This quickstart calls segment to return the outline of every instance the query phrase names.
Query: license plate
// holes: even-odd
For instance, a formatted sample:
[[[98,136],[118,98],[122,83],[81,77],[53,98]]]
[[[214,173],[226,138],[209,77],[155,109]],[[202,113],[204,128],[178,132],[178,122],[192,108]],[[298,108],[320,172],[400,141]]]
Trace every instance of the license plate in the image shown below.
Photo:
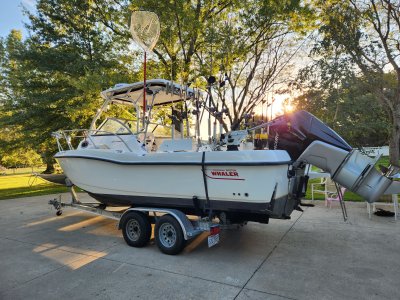
[[[208,236],[208,247],[211,247],[219,243],[219,234],[214,234],[216,235],[212,235]]]

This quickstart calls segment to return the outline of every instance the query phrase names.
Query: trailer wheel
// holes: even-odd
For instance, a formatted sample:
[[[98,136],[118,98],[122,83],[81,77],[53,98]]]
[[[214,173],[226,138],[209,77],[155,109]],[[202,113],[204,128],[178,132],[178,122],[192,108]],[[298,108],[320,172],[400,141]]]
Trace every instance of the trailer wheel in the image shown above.
[[[139,212],[129,212],[125,215],[124,215],[121,221],[121,227],[124,239],[129,246],[136,247],[142,247],[146,245],[149,241],[151,236],[151,225],[147,217],[143,214]]]
[[[155,239],[158,247],[162,252],[166,254],[173,255],[177,254],[181,252],[185,246],[185,242],[181,226],[175,218],[169,215],[163,215],[157,222],[155,226]]]

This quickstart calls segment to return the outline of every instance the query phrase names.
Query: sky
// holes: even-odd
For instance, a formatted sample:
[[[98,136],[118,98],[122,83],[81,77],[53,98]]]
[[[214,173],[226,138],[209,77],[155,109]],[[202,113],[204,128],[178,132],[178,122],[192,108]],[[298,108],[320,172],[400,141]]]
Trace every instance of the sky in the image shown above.
[[[17,29],[22,31],[24,38],[27,34],[27,33],[24,27],[23,22],[27,22],[27,17],[23,15],[22,11],[22,7],[24,7],[31,11],[34,10],[36,0],[0,0],[1,7],[0,14],[0,37],[4,37],[8,35],[12,29]]]

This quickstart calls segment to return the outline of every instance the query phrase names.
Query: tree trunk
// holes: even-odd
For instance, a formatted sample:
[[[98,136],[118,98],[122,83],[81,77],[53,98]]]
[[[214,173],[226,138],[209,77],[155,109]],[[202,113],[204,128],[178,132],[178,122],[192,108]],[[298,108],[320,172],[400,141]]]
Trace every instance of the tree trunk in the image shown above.
[[[42,158],[46,165],[46,170],[42,173],[47,174],[51,174],[55,173],[55,170],[54,165],[55,161],[53,157],[53,153],[50,152],[52,151],[44,151],[46,152],[42,154]]]
[[[52,174],[56,171],[55,170],[53,162],[47,161],[46,164],[46,170],[42,173],[47,174]]]
[[[234,131],[239,129],[240,124],[239,120],[235,119],[234,119],[232,124],[231,125],[231,130]]]
[[[399,165],[400,133],[400,103],[394,107],[393,118],[392,131],[390,140],[389,145],[390,163],[394,165]]]

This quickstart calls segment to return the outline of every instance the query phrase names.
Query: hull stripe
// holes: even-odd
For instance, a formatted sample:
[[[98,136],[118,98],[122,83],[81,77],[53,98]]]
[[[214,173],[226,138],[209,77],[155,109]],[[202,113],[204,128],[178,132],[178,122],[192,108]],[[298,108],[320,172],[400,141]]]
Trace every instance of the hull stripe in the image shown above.
[[[82,156],[70,155],[57,155],[53,156],[57,159],[70,158],[86,159],[91,160],[95,160],[113,163],[121,165],[140,165],[147,166],[145,165],[157,166],[162,165],[162,166],[166,165],[171,166],[176,165],[193,166],[191,165],[199,166],[203,165],[201,161],[197,162],[168,162],[164,161],[160,162],[148,161],[139,162],[127,161],[120,161],[116,160],[97,157]],[[261,166],[282,165],[288,165],[292,163],[291,161],[285,161],[263,162],[224,162],[205,162],[204,165],[207,166]]]

